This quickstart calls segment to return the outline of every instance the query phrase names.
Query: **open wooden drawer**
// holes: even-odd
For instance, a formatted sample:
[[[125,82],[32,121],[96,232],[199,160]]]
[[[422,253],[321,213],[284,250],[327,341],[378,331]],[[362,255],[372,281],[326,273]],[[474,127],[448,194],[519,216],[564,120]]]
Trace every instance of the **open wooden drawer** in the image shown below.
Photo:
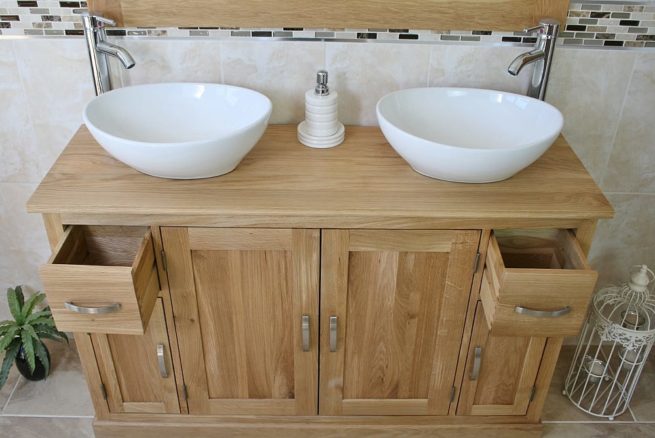
[[[90,226],[69,226],[48,263],[40,268],[40,273],[58,330],[62,331],[144,335],[160,289],[151,235],[148,227]]]
[[[492,334],[510,336],[562,336],[577,335],[584,320],[598,274],[590,268],[573,232],[569,230],[513,230],[493,232],[490,240],[480,295],[487,321]]]

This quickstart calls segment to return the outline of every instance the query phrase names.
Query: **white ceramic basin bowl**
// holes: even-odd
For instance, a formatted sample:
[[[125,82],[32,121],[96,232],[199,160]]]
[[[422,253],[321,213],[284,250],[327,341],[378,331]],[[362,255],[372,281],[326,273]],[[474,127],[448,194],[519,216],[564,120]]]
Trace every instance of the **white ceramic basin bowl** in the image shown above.
[[[117,89],[97,97],[86,106],[83,114],[84,122],[96,140],[115,158],[143,173],[163,178],[190,179],[218,176],[232,171],[260,139],[266,128],[272,108],[271,101],[265,96],[253,90],[220,84],[166,83],[133,86]]]
[[[534,162],[548,149],[558,136],[563,126],[563,117],[555,107],[539,100],[515,94],[488,90],[457,88],[419,88],[397,91],[385,96],[377,103],[377,115],[381,130],[392,147],[418,172],[429,177],[455,182],[484,183],[499,181],[509,178]]]

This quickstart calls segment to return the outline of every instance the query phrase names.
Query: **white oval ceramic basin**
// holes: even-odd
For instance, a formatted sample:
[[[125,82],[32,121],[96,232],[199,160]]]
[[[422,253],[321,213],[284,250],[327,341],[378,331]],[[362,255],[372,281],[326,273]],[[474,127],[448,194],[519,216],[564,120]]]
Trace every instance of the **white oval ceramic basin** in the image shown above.
[[[381,130],[392,147],[418,172],[429,177],[455,182],[476,183],[487,183],[507,179],[537,160],[551,145],[559,135],[563,125],[563,117],[555,107],[542,101],[521,95],[489,90],[457,88],[419,88],[397,91],[385,96],[377,103],[377,115]]]
[[[265,96],[255,91],[234,86],[215,84],[166,83],[133,86],[114,90],[97,97],[86,106],[83,116],[86,125],[94,137],[110,155],[143,173],[163,178],[190,179],[218,176],[232,171],[260,139],[266,128],[272,109],[271,101]]]

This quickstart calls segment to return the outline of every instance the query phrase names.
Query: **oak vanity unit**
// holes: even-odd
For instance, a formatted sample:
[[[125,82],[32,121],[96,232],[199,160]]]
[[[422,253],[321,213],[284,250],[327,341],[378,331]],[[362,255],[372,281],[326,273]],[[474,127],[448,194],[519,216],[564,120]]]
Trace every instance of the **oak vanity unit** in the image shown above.
[[[263,138],[233,173],[212,179],[175,181],[145,176],[109,157],[82,127],[28,202],[29,211],[43,214],[54,256],[40,270],[58,328],[73,331],[96,411],[95,431],[98,437],[139,436],[343,436],[347,434],[373,436],[474,435],[521,436],[541,434],[540,416],[564,335],[575,335],[581,326],[596,279],[585,258],[598,219],[612,217],[611,207],[562,136],[539,161],[506,182],[477,185],[449,183],[417,175],[389,146],[377,128],[350,127],[344,145],[327,151],[305,148],[295,140],[295,126],[270,126]]]

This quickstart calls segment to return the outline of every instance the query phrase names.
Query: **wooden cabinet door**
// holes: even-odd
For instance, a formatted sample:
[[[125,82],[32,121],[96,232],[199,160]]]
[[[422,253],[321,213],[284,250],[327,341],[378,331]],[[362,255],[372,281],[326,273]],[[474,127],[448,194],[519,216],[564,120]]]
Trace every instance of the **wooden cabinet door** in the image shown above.
[[[187,388],[189,413],[208,415],[315,415],[317,411],[318,347],[318,291],[320,230],[195,228],[163,227],[162,234],[184,377]],[[303,325],[304,318],[308,323],[307,331]]]
[[[109,409],[113,413],[180,413],[180,409],[171,358],[163,304],[160,297],[156,303],[146,331],[144,335],[109,335],[95,334],[91,335],[101,377],[105,387]]]
[[[490,336],[482,305],[478,302],[468,356],[467,365],[457,411],[457,415],[525,415],[531,400],[535,383],[547,339],[540,337]]]
[[[472,280],[480,235],[479,231],[419,231],[323,230],[322,246],[321,285],[321,336],[320,411],[321,415],[444,415],[448,413]]]

